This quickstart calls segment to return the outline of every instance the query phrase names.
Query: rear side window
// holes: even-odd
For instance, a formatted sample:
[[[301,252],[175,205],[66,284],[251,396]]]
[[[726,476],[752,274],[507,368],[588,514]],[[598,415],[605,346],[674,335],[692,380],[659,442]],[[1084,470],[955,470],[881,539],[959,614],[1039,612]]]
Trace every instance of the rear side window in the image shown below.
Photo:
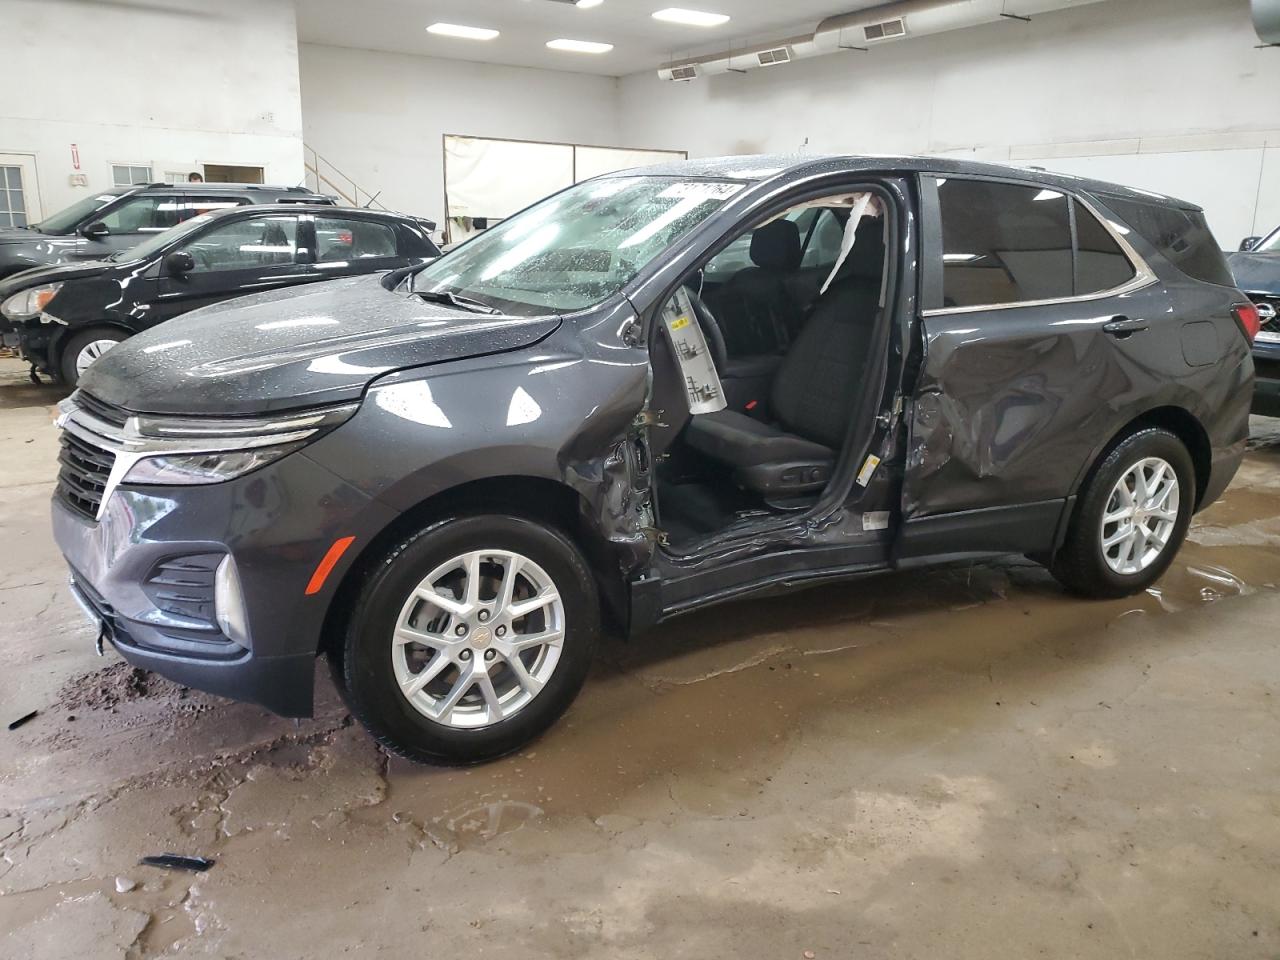
[[[943,308],[997,305],[1071,297],[1073,290],[1073,277],[1070,202],[1064,192],[975,180],[943,178],[937,179],[943,235]]]
[[[1136,274],[1133,266],[1114,238],[1090,211],[1079,203],[1073,203],[1077,235],[1077,278],[1076,293],[1081,295],[1111,290],[1132,280]]]
[[[1201,212],[1164,205],[1104,196],[1103,200],[1125,223],[1158,249],[1163,256],[1189,276],[1205,282],[1227,286],[1235,285],[1230,269]]]
[[[318,262],[342,261],[381,257],[394,257],[397,251],[394,231],[390,226],[382,223],[365,220],[317,216],[315,220],[315,228],[317,247],[317,258]]]

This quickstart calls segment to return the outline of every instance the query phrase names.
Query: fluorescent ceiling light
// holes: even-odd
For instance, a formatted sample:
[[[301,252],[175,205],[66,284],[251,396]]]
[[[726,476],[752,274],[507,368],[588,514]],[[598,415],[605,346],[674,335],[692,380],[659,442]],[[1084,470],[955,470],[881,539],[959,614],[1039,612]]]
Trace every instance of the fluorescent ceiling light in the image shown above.
[[[499,30],[440,22],[428,25],[426,29],[428,33],[452,37],[479,40],[491,40],[499,35]]]
[[[712,27],[720,25],[730,20],[728,15],[678,8],[668,8],[654,12],[652,15],[654,19],[691,26],[706,27]]]
[[[595,54],[602,54],[612,50],[614,45],[607,43],[560,38],[546,42],[546,46],[551,49],[565,51]]]
[[[601,5],[604,0],[576,0],[576,6],[581,9],[589,9]]]

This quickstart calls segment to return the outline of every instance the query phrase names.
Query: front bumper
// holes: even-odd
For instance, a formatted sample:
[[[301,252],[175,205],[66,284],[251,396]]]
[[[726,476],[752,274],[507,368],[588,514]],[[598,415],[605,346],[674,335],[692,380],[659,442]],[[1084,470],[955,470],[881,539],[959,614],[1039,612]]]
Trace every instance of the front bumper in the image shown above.
[[[71,568],[72,590],[105,629],[106,637],[128,662],[194,688],[261,705],[284,716],[308,716],[312,713],[314,666],[330,601],[360,550],[395,515],[298,452],[238,479],[219,484],[182,487],[118,487],[99,521],[94,521],[55,495],[51,512],[54,538]],[[229,639],[218,625],[213,600],[213,570],[229,554],[237,567],[248,636],[242,645]],[[335,539],[351,535],[357,538],[316,594],[305,594],[313,571]]]

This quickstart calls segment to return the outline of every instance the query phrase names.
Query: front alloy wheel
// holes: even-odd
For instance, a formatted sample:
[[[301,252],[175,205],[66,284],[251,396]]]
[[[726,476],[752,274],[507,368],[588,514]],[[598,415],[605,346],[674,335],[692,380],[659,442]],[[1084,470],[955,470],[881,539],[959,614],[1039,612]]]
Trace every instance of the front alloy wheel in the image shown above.
[[[565,607],[556,585],[538,564],[517,552],[484,548],[461,555],[438,566],[419,583],[403,605],[391,643],[393,665],[401,693],[415,709],[432,721],[461,729],[482,727],[517,715],[541,692],[557,668],[565,634]]]
[[[594,579],[577,547],[560,530],[532,519],[484,513],[434,522],[378,559],[365,578],[342,647],[329,652],[351,709],[382,744],[407,758],[426,762],[473,763],[497,757],[522,747],[546,729],[568,708],[586,678],[600,631],[599,602]]]

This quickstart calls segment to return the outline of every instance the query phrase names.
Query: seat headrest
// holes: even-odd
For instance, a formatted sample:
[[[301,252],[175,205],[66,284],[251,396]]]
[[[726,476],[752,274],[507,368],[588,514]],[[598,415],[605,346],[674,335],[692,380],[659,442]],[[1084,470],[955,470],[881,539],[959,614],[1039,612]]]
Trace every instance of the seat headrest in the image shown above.
[[[800,266],[802,255],[802,246],[798,226],[791,220],[779,219],[753,230],[750,246],[750,259],[758,267],[782,270],[795,270]]]
[[[884,234],[884,222],[882,218],[864,217],[857,226],[854,245],[845,260],[835,278],[835,283],[847,279],[857,279],[879,283],[882,277],[885,253]]]

